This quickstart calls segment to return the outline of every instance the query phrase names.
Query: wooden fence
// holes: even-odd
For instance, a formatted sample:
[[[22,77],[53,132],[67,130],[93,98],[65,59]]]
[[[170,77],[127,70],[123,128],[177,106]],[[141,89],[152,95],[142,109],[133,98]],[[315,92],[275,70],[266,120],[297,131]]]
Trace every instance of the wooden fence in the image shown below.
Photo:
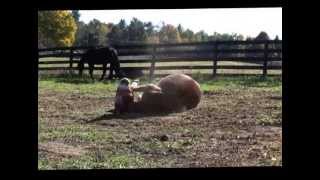
[[[266,76],[268,70],[282,70],[282,65],[270,65],[270,62],[278,61],[282,62],[282,41],[273,41],[215,41],[191,43],[165,44],[117,44],[112,46],[118,50],[120,63],[150,63],[150,66],[126,67],[120,67],[123,69],[150,70],[150,78],[154,75],[155,70],[159,71],[164,70],[199,69],[211,69],[214,77],[217,73],[217,69],[243,69],[262,70],[262,75]],[[38,49],[38,64],[43,65],[56,64],[54,65],[70,64],[66,67],[39,67],[38,70],[78,70],[77,66],[73,66],[79,61],[80,56],[90,47],[64,47],[60,48],[54,48]],[[184,65],[156,66],[156,63],[160,63],[163,62],[212,62],[212,65],[198,65],[194,66]],[[225,61],[248,62],[254,63],[257,65],[218,65],[218,61]],[[43,59],[48,57],[64,57],[70,60],[58,61],[46,61]],[[97,67],[94,69],[102,69],[101,67]]]

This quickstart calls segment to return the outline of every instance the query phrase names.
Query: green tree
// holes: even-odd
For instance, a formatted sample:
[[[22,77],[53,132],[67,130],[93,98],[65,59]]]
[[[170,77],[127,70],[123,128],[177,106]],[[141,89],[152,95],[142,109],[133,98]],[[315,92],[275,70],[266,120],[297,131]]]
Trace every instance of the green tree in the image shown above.
[[[119,32],[117,33],[120,33],[119,38],[120,40],[124,42],[128,42],[129,40],[128,28],[126,23],[124,19],[121,19],[119,23],[118,22]]]
[[[147,33],[145,31],[144,27],[145,27],[143,22],[137,19],[138,18],[133,18],[131,21],[129,26],[128,27],[128,40],[132,42],[145,42],[147,38]]]
[[[78,25],[78,29],[76,35],[76,40],[75,45],[80,46],[91,46],[106,45],[107,41],[107,35],[109,32],[111,28],[109,27],[112,27],[108,24],[103,23],[96,19],[94,19],[87,24],[81,21],[77,23]]]
[[[177,27],[178,33],[179,31],[180,36],[182,36],[182,35],[184,31],[184,30],[181,24],[180,23]]]
[[[89,42],[88,45],[93,46],[101,45],[105,45],[107,42],[107,35],[109,31],[108,26],[107,24],[103,23],[96,19],[94,19],[88,23]]]
[[[192,30],[188,29],[185,29],[187,30],[182,33],[182,38],[188,42],[190,42],[194,41],[194,32]]]
[[[78,21],[79,23],[80,15],[79,10],[72,10],[72,12],[71,12],[73,17],[77,23]]]
[[[119,42],[123,43],[127,43],[129,41],[129,37],[128,26],[125,21],[124,19],[121,19],[118,24],[115,25],[111,24],[109,25],[111,30],[110,31],[107,35],[108,42],[113,43],[119,43]]]
[[[208,41],[209,39],[209,37],[207,33],[206,34],[203,30],[198,32],[195,34],[195,40],[200,42],[204,41]]]
[[[263,31],[259,33],[258,36],[254,39],[257,40],[270,40],[270,39],[267,33]]]
[[[181,42],[181,38],[179,33],[177,29],[172,25],[169,24],[167,25],[162,26],[162,27],[159,33],[159,39],[161,43],[177,43]]]
[[[282,49],[281,45],[282,46],[281,44],[272,44],[272,47],[270,48],[277,49]],[[274,51],[273,56],[278,57],[279,57],[280,54],[281,56],[281,53],[275,52]],[[279,41],[280,40],[278,35],[277,34],[274,40],[275,41]]]
[[[87,24],[83,23],[85,22],[80,21],[77,23],[78,27],[77,32],[75,37],[76,37],[75,41],[75,45],[78,46],[88,46],[89,32]]]
[[[190,30],[189,29],[185,30],[184,29],[180,23],[177,27],[177,29],[180,35],[181,41],[182,42],[187,42],[191,41],[193,34],[194,33]]]
[[[270,39],[267,33],[263,31],[261,32],[260,32],[254,40],[257,41],[266,40],[270,40]],[[262,48],[260,49],[264,48],[264,44],[259,44],[254,46],[256,47],[254,48]]]
[[[249,37],[248,36],[246,40],[253,41],[270,40],[270,39],[267,33],[263,31],[261,31],[255,38]],[[264,48],[264,44],[250,44],[245,47],[248,49],[262,49]],[[261,53],[250,53],[250,52],[245,55],[248,57],[263,57],[263,54]]]
[[[45,48],[46,46],[46,40],[42,33],[38,30],[38,48]]]
[[[118,25],[114,26],[113,27],[112,25],[111,30],[107,35],[107,38],[109,43],[114,43],[121,42],[121,31]]]
[[[153,22],[146,22],[148,23],[144,23],[146,33],[148,37],[154,35],[155,33],[154,27],[152,23]]]
[[[160,43],[160,42],[159,38],[158,33],[154,33],[153,35],[147,37],[147,38],[146,42],[149,43],[156,43],[154,44]]]
[[[44,40],[45,44],[46,47],[55,46],[70,46],[74,43],[75,39],[75,35],[77,28],[76,22],[75,21],[70,11],[38,11],[38,34],[42,34],[41,35],[45,41]]]
[[[144,26],[147,37],[146,42],[149,43],[159,43],[159,37],[158,33],[155,29],[155,26],[151,23],[153,22],[146,22],[148,23],[144,23]]]

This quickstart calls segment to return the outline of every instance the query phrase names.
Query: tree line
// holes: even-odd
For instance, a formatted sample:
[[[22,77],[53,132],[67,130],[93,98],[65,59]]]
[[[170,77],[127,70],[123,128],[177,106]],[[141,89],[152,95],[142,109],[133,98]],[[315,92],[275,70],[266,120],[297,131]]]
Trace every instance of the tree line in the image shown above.
[[[244,37],[243,35],[235,33],[230,34],[226,33],[219,33],[215,32],[211,35],[209,35],[204,31],[194,32],[186,27],[186,29],[180,24],[177,26],[163,23],[159,26],[155,25],[151,22],[143,22],[136,18],[133,18],[129,23],[122,19],[117,24],[111,23],[105,23],[95,19],[92,20],[87,24],[80,20],[81,15],[77,9],[72,11],[38,11],[38,47],[40,48],[66,46],[101,46],[118,43],[171,43],[196,42],[218,40],[270,40],[270,39],[267,33],[263,31],[256,37]],[[278,36],[276,36],[275,40],[279,40]]]

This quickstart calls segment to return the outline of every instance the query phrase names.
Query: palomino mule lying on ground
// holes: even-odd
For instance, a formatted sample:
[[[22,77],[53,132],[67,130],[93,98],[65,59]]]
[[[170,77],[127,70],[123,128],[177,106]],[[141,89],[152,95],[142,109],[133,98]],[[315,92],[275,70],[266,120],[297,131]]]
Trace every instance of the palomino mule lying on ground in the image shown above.
[[[135,92],[143,92],[142,96],[136,101],[126,102],[128,107],[128,112],[147,113],[179,112],[194,108],[199,104],[202,94],[200,89],[200,85],[193,79],[189,76],[182,74],[174,74],[165,77],[160,80],[157,85],[151,84],[142,86],[134,87],[130,87],[130,91]]]

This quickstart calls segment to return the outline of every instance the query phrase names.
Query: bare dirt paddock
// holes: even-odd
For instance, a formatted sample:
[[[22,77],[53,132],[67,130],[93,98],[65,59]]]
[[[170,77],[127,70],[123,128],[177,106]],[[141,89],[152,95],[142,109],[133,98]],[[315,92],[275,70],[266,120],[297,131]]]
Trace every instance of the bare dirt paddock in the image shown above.
[[[248,85],[223,88],[215,87],[211,88],[210,84],[203,84],[203,96],[201,102],[197,108],[181,113],[151,115],[131,114],[115,116],[106,111],[113,109],[113,102],[114,92],[112,87],[116,82],[98,85],[89,83],[83,85],[46,80],[47,81],[39,81],[38,102],[39,134],[39,169],[67,169],[74,168],[78,169],[105,168],[139,168],[178,167],[210,167],[233,166],[282,166],[282,95],[281,88],[248,87]]]

